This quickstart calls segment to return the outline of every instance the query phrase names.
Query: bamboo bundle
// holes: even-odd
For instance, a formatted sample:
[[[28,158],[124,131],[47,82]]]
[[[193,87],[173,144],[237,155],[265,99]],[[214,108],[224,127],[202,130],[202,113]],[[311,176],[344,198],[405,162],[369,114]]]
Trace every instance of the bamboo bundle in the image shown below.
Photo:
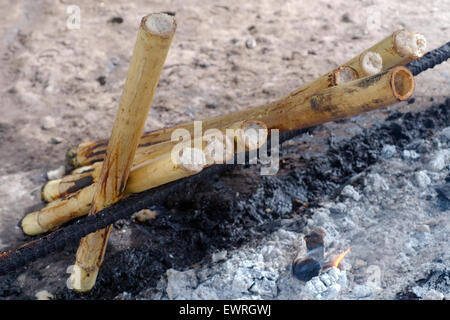
[[[418,58],[423,55],[426,45],[425,37],[420,34],[403,30],[399,30],[335,70],[292,93],[293,94],[302,91],[303,96],[311,95],[313,91],[340,84],[358,78],[362,75],[371,75],[399,64],[403,64]],[[104,156],[106,141],[86,142],[79,145],[77,153],[72,148],[72,158],[76,164],[94,162],[93,171],[82,180],[78,177],[69,176],[61,181],[51,181],[43,187],[42,197],[45,201],[49,202],[71,193],[75,192],[88,184],[94,182],[98,175],[99,167],[96,161],[101,161]],[[188,126],[192,132],[193,122],[188,124],[167,128],[143,135],[133,163],[136,166],[163,155],[171,150],[176,143],[166,139],[174,130]],[[247,115],[248,109],[229,115],[232,120],[238,121]],[[203,123],[205,128],[211,128],[214,123],[226,116],[219,116],[207,120]],[[74,184],[75,180],[80,182]]]
[[[285,130],[305,128],[380,108],[409,98],[414,90],[414,78],[408,69],[403,67],[397,67],[375,75],[344,83],[338,86],[320,90],[305,99],[295,91],[284,98],[281,103],[276,102],[257,108],[261,116],[257,113],[251,113],[257,119],[251,125],[262,124],[268,127],[265,122],[259,119],[270,119],[271,126]],[[40,211],[32,213],[26,217],[27,223],[22,224],[25,234],[35,234],[52,229],[64,222],[86,213],[85,211],[92,199],[88,197],[92,187],[88,186],[67,199],[56,201]],[[167,166],[168,155],[164,158],[151,159],[145,164],[139,166],[132,170],[125,192],[140,192],[162,182],[165,175],[170,175],[173,179],[183,175],[179,173],[175,174],[171,168],[162,166]],[[159,175],[154,170],[155,166],[161,168]],[[230,128],[238,126],[242,128],[242,124],[231,124]]]
[[[226,131],[232,132],[230,138],[236,139],[236,148],[237,152],[242,152],[246,150],[253,150],[262,146],[258,143],[264,142],[267,138],[268,130],[264,123],[252,119],[244,121],[240,121],[223,131],[217,130],[218,131],[214,136],[206,132],[204,138],[206,141],[213,136],[215,143],[223,144],[223,146],[228,145],[224,150],[233,150],[229,140],[221,137],[227,135]],[[66,176],[61,179],[53,180],[49,181],[42,189],[41,194],[42,198],[47,202],[51,202],[64,197],[74,194],[83,188],[97,181],[101,166],[101,162],[97,162],[89,166],[81,167],[74,170],[71,175]],[[153,160],[162,157],[172,150],[174,146],[172,142],[163,148],[159,149],[156,153],[146,157],[142,154],[134,159],[134,169],[147,165]],[[250,136],[245,133],[253,130],[257,133],[262,132],[266,135],[262,137]],[[154,180],[153,184],[163,184],[160,180],[152,178],[148,178]],[[213,148],[214,144],[208,142],[207,148]],[[211,150],[205,153],[210,157]],[[220,149],[214,146],[214,149]],[[216,161],[214,163],[221,163]]]
[[[267,127],[258,121],[248,120],[232,127],[241,129],[237,134],[228,136],[220,131],[215,134],[207,134],[196,141],[187,141],[178,145],[171,151],[132,168],[122,196],[127,196],[134,193],[138,193],[172,181],[180,179],[197,173],[207,166],[224,163],[234,156],[235,151],[245,151],[258,148],[265,143],[268,133]],[[77,191],[66,198],[53,201],[47,206],[39,211],[28,214],[22,221],[22,228],[25,233],[31,235],[39,234],[56,228],[70,220],[87,214],[93,199],[96,185],[92,184]],[[254,136],[253,132],[247,133],[255,128],[264,131],[262,135]],[[191,155],[194,160],[201,160],[188,162],[187,155]],[[66,180],[71,180],[68,176]],[[64,193],[69,192],[65,189]]]
[[[402,65],[420,57],[424,54],[426,47],[426,41],[424,36],[418,33],[405,30],[399,30],[334,70],[289,94],[292,95],[300,95],[304,100],[317,91],[383,71],[395,66]],[[192,122],[146,133],[141,137],[135,160],[135,165],[142,161],[146,161],[151,157],[157,157],[171,149],[174,144],[170,141],[172,132],[177,129],[182,128],[189,130],[192,135],[194,126]],[[222,129],[244,119],[257,119],[265,123],[269,130],[275,128],[276,122],[263,116],[262,112],[266,106],[234,112],[230,115],[217,116],[203,120],[203,130],[214,128]],[[68,151],[68,159],[75,167],[87,165],[103,160],[107,141],[98,142],[85,142]],[[290,96],[285,96],[272,104],[282,106]],[[289,130],[294,128],[282,126],[280,130]]]
[[[121,98],[120,103],[107,148],[106,157],[103,163],[98,180],[93,186],[94,192],[89,214],[92,215],[105,208],[110,206],[120,200],[123,195],[135,154],[159,79],[176,27],[174,18],[166,14],[161,13],[147,15],[142,19],[128,73]],[[109,225],[107,228],[99,230],[81,239],[76,256],[76,261],[70,279],[73,288],[78,291],[89,291],[95,284],[98,272],[103,260],[111,229]]]

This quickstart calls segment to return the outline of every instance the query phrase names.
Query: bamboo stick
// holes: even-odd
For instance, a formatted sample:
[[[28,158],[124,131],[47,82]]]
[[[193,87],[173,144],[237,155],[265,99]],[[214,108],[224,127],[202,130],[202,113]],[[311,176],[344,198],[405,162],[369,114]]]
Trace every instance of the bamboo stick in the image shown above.
[[[241,121],[230,127],[233,131],[234,128],[235,132],[230,134],[236,138],[237,150],[241,152],[248,150],[254,150],[260,148],[264,144],[267,139],[268,134],[268,130],[267,126],[263,122],[256,120],[251,119],[249,120]],[[225,131],[229,132],[232,131],[228,129]]]
[[[70,175],[68,175],[60,179],[52,180],[44,185],[41,191],[41,196],[43,200],[47,202],[51,202],[57,199],[66,197],[96,182],[97,182],[102,166],[102,162],[98,162],[88,167],[80,167],[84,169],[75,171]]]
[[[376,75],[353,81],[338,86],[320,90],[306,99],[300,98],[295,92],[287,97],[282,104],[273,103],[260,110],[263,115],[275,114],[277,123],[271,123],[272,127],[299,129],[309,127],[330,121],[352,116],[389,105],[409,98],[414,90],[414,78],[408,69],[404,67],[397,67]],[[25,233],[30,234],[43,229],[54,228],[57,224],[83,214],[83,208],[89,207],[89,198],[86,191],[87,187],[68,199],[63,201],[57,208],[50,207],[31,214],[27,225],[22,224]],[[147,175],[156,167],[168,165],[158,160],[149,159],[147,164],[139,166],[131,172],[125,193],[134,193],[143,191],[162,182],[161,178]],[[135,185],[140,184],[139,188],[131,187],[130,181],[134,181]],[[160,170],[165,174],[171,174],[168,168]],[[65,202],[67,208],[63,207]],[[158,166],[153,163],[160,163]]]
[[[236,139],[236,151],[241,152],[258,148],[262,146],[255,143],[259,141],[263,141],[267,140],[268,130],[263,122],[251,120],[241,121],[224,130],[234,132],[235,136],[227,136],[225,132],[218,130],[216,134],[206,132],[202,142],[204,146],[208,164],[212,164],[225,163],[233,154],[233,146],[231,138]],[[100,171],[101,163],[97,162],[90,166],[83,167],[79,174],[78,170],[74,170],[75,174],[69,175],[60,179],[49,181],[43,188],[41,193],[42,197],[45,201],[50,202],[62,197],[75,193],[79,190],[97,181]],[[165,147],[158,150],[157,157],[154,153],[150,157],[143,154],[139,157],[135,157],[133,170],[146,165],[154,159],[161,159],[174,148],[172,142]],[[231,154],[225,151],[215,155],[211,154],[217,150],[230,150]],[[151,183],[160,185],[166,183],[156,179]],[[256,136],[262,132],[262,137]],[[163,170],[161,172],[157,174],[163,174]],[[134,177],[133,172],[130,177]],[[218,158],[225,157],[223,160]],[[166,171],[166,174],[172,174]],[[165,169],[169,170],[169,166]]]
[[[206,134],[202,139],[202,149],[187,150],[180,153],[186,155],[192,152],[196,154],[195,159],[201,158],[203,153],[205,157],[205,164],[201,169],[194,166],[191,168],[185,160],[176,158],[176,154],[177,150],[173,150],[157,158],[150,160],[132,168],[124,192],[124,197],[134,193],[138,193],[163,184],[192,175],[199,172],[207,165],[226,163],[234,154],[235,150],[232,139],[228,136],[220,132],[214,135]],[[70,195],[65,199],[59,199],[52,202],[44,208],[39,211],[34,212],[27,215],[22,222],[22,228],[25,233],[29,235],[37,235],[52,230],[73,219],[88,214],[95,192],[94,183],[81,189]],[[193,147],[191,141],[180,144],[180,149]],[[92,180],[98,180],[98,177],[92,177]],[[264,142],[258,142],[259,146]],[[66,180],[71,180],[68,176]],[[267,135],[263,138],[266,139]]]
[[[305,99],[316,91],[367,76],[392,67],[405,64],[422,56],[426,48],[426,41],[424,36],[418,33],[400,29],[339,67],[291,93],[300,95]],[[173,145],[170,141],[171,133],[178,128],[184,128],[193,133],[193,122],[146,133],[141,137],[135,160],[139,161],[143,159],[148,160],[149,155],[156,157],[167,152]],[[106,141],[86,142],[70,150],[69,160],[75,166],[92,164],[96,161],[101,161],[104,157]],[[222,129],[244,119],[250,119],[265,106],[236,112],[230,115],[223,115],[205,119],[203,123],[203,130],[214,128]],[[266,122],[261,118],[260,120],[265,122],[269,129],[273,128],[270,121]],[[280,103],[287,98],[283,97],[277,102]]]
[[[106,155],[97,184],[93,184],[94,194],[89,214],[93,214],[117,202],[123,195],[135,154],[158,82],[176,27],[174,18],[166,14],[161,13],[147,15],[142,19],[128,73],[124,87],[119,107],[108,144]],[[99,230],[81,239],[76,256],[76,261],[70,279],[72,286],[75,290],[83,292],[91,290],[95,283],[106,249],[111,227]]]

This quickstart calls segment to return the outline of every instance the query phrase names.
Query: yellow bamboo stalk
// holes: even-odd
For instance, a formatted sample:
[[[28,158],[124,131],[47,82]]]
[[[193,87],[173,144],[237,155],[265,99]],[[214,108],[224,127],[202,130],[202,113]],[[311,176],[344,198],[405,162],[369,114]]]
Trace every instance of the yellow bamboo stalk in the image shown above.
[[[359,114],[393,104],[399,101],[408,99],[414,91],[414,79],[410,71],[403,67],[397,67],[376,75],[345,83],[338,86],[320,90],[305,100],[294,92],[286,97],[281,104],[273,103],[260,110],[265,118],[271,113],[278,123],[271,123],[272,127],[300,129]],[[25,233],[30,234],[40,230],[45,230],[49,227],[54,228],[57,224],[83,214],[83,209],[88,207],[91,200],[86,187],[73,196],[59,204],[56,208],[45,208],[39,212],[31,213],[26,226],[22,224]],[[164,183],[164,176],[172,173],[167,160],[169,155],[165,155],[166,160],[161,160],[164,158],[151,159],[137,167],[131,172],[125,193],[136,193]],[[153,176],[156,167],[162,173],[161,176]],[[179,179],[182,175],[174,176]],[[233,123],[230,127],[237,126]]]
[[[142,19],[128,73],[124,87],[119,107],[108,144],[106,155],[97,184],[93,184],[94,190],[94,195],[89,214],[91,215],[117,202],[123,195],[135,154],[158,82],[176,27],[174,18],[166,14],[161,13],[147,15]],[[76,256],[76,261],[70,279],[73,288],[78,291],[89,291],[95,284],[99,269],[102,263],[111,229],[111,225],[104,229],[96,231],[81,239]]]
[[[191,141],[180,143],[180,151],[184,148],[190,148],[194,149],[183,152],[185,158],[181,159],[176,159],[176,149],[157,158],[150,160],[132,168],[122,197],[124,197],[134,193],[138,193],[163,184],[192,175],[201,171],[204,166],[190,166],[186,161],[186,156],[194,151],[195,159],[199,159],[204,155],[206,161],[205,166],[216,164],[226,163],[234,154],[235,149],[231,138],[221,133],[214,135],[205,135],[202,139],[201,143],[202,149],[195,148],[196,143]],[[95,190],[94,183],[71,194],[66,199],[57,199],[39,211],[34,212],[27,215],[22,222],[22,227],[24,232],[29,235],[37,235],[52,230],[73,219],[88,214],[94,195]],[[99,177],[91,177],[95,181],[99,181]],[[71,180],[69,175],[66,179]],[[80,182],[76,182],[73,184],[80,184]]]
[[[76,170],[70,175],[64,177],[60,179],[52,180],[44,185],[41,191],[41,196],[43,200],[47,202],[51,202],[56,200],[60,198],[63,198],[75,193],[80,190],[94,183],[98,180],[102,166],[102,162],[98,162],[88,167],[81,167],[81,170]]]
[[[216,150],[233,150],[231,138],[235,139],[236,146],[234,150],[241,152],[258,148],[267,140],[268,130],[264,123],[250,119],[244,121],[240,121],[225,130],[231,132],[235,135],[229,138],[224,131],[217,130],[216,135],[206,133],[203,138],[202,144],[204,147],[208,163],[224,163],[227,161],[217,159],[211,153]],[[82,170],[74,170],[75,174],[69,175],[60,179],[49,181],[43,188],[41,192],[42,197],[45,201],[50,202],[62,197],[68,196],[97,181],[100,172],[101,164],[99,161],[90,166],[82,167]],[[153,154],[149,157],[144,157],[143,153],[134,160],[134,166],[130,175],[130,179],[137,175],[133,172],[139,168],[150,164],[153,160],[158,161],[167,158],[167,153],[172,152],[173,144],[172,142],[165,147],[159,149],[157,155]],[[151,165],[156,167],[148,170],[155,170],[159,171],[152,176],[150,185],[154,186],[166,183],[164,179],[158,179],[157,177],[167,174],[170,182],[169,178],[173,173],[170,172],[170,166]],[[228,160],[230,153],[226,155],[223,153],[217,156],[225,156]],[[261,138],[257,135],[261,133]],[[132,193],[137,191],[129,191]],[[81,200],[77,197],[77,201]],[[147,189],[140,189],[142,191]]]
[[[316,91],[374,74],[392,67],[405,64],[422,56],[426,48],[426,41],[424,36],[418,33],[400,29],[339,67],[291,93],[299,95],[305,100]],[[146,161],[151,157],[157,157],[171,149],[174,144],[170,142],[172,132],[179,128],[184,128],[193,133],[193,122],[142,134],[135,160],[137,165],[140,161]],[[106,141],[86,142],[69,151],[69,159],[74,166],[87,165],[104,158]],[[205,119],[203,123],[203,130],[214,128],[222,129],[232,124],[242,120],[254,118],[255,114],[260,113],[266,106],[234,112],[230,115],[223,115]],[[269,121],[260,114],[259,120],[265,122],[269,129],[274,129],[273,124],[276,120]],[[288,97],[283,97],[272,104],[282,104]],[[282,130],[287,130],[290,128],[278,128]]]

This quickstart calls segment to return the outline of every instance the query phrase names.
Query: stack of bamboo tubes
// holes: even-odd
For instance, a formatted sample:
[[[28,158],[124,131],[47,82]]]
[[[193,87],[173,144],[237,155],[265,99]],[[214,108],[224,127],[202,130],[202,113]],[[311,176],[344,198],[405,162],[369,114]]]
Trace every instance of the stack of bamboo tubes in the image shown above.
[[[427,44],[423,35],[405,30],[399,30],[347,62],[308,84],[269,104],[203,120],[200,124],[192,122],[142,134],[142,130],[176,26],[174,17],[164,14],[154,14],[143,17],[118,112],[109,141],[85,142],[70,150],[67,155],[72,165],[76,167],[71,174],[60,179],[49,181],[42,189],[42,198],[49,204],[40,211],[30,213],[22,221],[23,232],[30,235],[40,234],[54,229],[75,218],[88,214],[93,214],[123,198],[199,172],[208,166],[227,162],[238,152],[257,149],[265,142],[271,130],[285,131],[309,127],[384,107],[409,98],[414,90],[414,78],[408,69],[401,66],[423,55]],[[77,255],[77,262],[71,276],[73,288],[79,291],[88,291],[93,287],[105,251],[110,229],[106,228],[90,235],[82,240]],[[202,137],[180,143],[172,139],[178,128],[195,137],[197,125],[205,133]],[[263,132],[258,136],[253,132]]]

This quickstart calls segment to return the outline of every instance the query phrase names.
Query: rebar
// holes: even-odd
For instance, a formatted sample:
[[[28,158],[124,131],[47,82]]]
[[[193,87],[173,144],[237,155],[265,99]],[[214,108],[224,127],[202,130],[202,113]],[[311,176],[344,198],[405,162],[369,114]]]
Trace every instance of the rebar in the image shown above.
[[[405,65],[412,73],[415,76],[419,74],[424,71],[444,62],[450,58],[450,42],[447,42],[446,44],[425,54],[424,56]]]

